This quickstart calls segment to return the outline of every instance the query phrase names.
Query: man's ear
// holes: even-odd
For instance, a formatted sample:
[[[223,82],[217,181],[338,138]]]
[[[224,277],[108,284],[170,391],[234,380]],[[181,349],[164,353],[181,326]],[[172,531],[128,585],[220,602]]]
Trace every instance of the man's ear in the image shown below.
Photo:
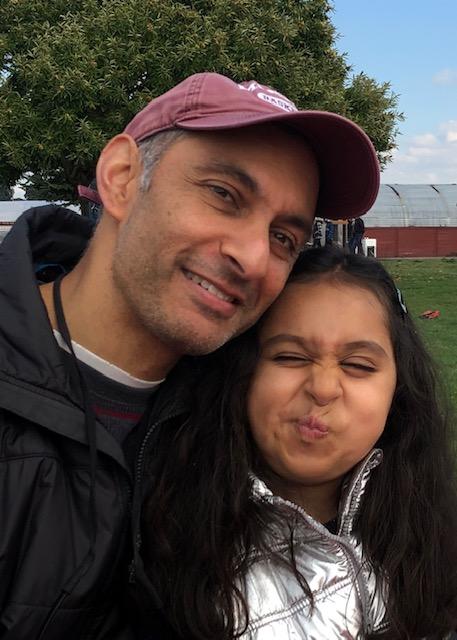
[[[97,164],[97,189],[103,203],[104,211],[117,221],[122,222],[128,215],[130,206],[137,194],[141,175],[141,169],[142,165],[139,150],[133,138],[127,134],[122,133],[110,140],[102,151]]]

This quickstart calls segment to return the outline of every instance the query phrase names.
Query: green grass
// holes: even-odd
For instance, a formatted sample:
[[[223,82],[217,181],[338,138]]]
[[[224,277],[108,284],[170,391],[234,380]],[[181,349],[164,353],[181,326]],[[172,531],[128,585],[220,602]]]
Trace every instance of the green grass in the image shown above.
[[[457,258],[437,258],[424,260],[416,259],[394,260],[386,260],[382,262],[394,278],[404,297],[407,306],[424,338],[427,345],[439,367],[454,406],[457,410]],[[429,309],[439,310],[441,314],[439,318],[431,320],[423,320],[418,317],[422,312]]]

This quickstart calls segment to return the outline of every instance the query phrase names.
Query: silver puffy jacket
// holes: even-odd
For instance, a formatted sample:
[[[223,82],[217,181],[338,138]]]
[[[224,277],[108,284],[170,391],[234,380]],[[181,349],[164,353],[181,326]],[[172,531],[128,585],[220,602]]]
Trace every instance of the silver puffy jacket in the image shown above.
[[[352,529],[371,470],[382,461],[382,451],[375,449],[356,467],[344,485],[339,510],[337,535],[333,535],[322,525],[297,506],[273,495],[263,482],[256,478],[254,482],[254,495],[256,499],[292,508],[298,517],[294,520],[294,548],[297,567],[306,580],[313,594],[314,606],[310,607],[309,599],[290,570],[278,561],[253,552],[252,565],[242,588],[247,599],[250,615],[248,628],[242,636],[243,640],[362,640],[367,633],[387,628],[384,621],[385,609],[383,602],[385,595],[385,585],[375,590],[375,576],[363,554],[360,542]],[[289,528],[285,527],[271,542],[287,558]]]

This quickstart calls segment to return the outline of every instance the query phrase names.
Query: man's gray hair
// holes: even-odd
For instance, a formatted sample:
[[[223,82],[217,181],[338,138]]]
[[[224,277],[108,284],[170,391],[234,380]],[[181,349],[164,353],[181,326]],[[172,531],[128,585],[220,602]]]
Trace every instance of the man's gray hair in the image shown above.
[[[146,192],[150,189],[153,170],[163,154],[173,143],[186,134],[185,130],[179,129],[173,129],[167,131],[161,132],[147,138],[138,144],[141,155],[143,169],[140,184],[140,190]]]

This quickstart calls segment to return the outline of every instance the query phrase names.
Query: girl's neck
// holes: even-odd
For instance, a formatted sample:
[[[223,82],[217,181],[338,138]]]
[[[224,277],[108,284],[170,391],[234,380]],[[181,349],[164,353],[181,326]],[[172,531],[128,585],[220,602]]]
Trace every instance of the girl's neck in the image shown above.
[[[267,484],[273,493],[301,507],[318,522],[326,523],[335,518],[337,514],[341,491],[342,478],[338,478],[334,480],[310,486],[306,486],[299,484],[295,484],[277,477],[267,479]]]

